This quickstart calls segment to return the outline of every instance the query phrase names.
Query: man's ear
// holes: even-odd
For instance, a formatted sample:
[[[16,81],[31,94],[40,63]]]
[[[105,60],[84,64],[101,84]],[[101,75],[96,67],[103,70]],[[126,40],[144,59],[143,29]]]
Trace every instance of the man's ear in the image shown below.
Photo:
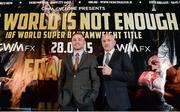
[[[116,40],[114,40],[114,45],[116,45]]]
[[[84,41],[84,49],[86,45],[86,41]]]

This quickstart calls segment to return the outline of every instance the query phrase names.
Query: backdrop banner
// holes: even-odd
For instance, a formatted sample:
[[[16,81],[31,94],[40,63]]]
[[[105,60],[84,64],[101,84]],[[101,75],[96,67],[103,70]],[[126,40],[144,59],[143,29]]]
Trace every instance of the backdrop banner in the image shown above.
[[[0,3],[0,79],[1,91],[6,90],[10,90],[5,99],[1,99],[2,95],[0,93],[0,100],[9,100],[7,107],[12,108],[25,109],[45,110],[49,109],[58,110],[58,78],[60,77],[61,63],[62,59],[65,55],[73,52],[71,41],[72,35],[77,32],[83,34],[87,42],[84,48],[86,52],[93,54],[97,56],[104,52],[101,45],[101,38],[104,34],[109,33],[113,35],[117,42],[116,47],[117,50],[128,53],[133,63],[136,75],[136,82],[129,87],[132,88],[137,88],[138,84],[137,81],[140,75],[145,71],[149,70],[148,60],[154,53],[158,56],[161,66],[162,85],[169,81],[166,80],[166,70],[171,67],[179,68],[180,59],[180,51],[179,47],[180,43],[180,1],[176,0],[123,0],[119,1],[113,0],[1,0]],[[173,100],[174,106],[178,105],[180,103]],[[3,104],[0,103],[0,107],[4,107]],[[133,94],[137,94],[133,90]],[[164,90],[169,89],[165,87]]]

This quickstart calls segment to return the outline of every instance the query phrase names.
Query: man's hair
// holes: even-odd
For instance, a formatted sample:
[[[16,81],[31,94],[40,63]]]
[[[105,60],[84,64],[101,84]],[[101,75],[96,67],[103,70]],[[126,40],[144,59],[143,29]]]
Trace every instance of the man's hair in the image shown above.
[[[101,37],[101,40],[103,36],[104,37],[106,35],[110,36],[111,37],[115,40],[115,39],[114,35],[113,35],[109,33],[106,33]]]
[[[74,35],[81,35],[84,39],[85,41],[85,38],[82,33],[74,33],[73,35],[72,33],[72,38],[70,39],[72,39]]]
[[[158,55],[158,52],[151,52],[150,54],[146,56],[146,60],[145,58],[146,63],[148,63],[148,61],[152,56],[157,55]]]

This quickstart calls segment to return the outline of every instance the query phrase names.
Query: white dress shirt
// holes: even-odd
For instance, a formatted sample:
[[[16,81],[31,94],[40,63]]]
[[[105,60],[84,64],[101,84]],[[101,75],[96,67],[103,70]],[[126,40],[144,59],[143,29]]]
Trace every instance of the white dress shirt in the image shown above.
[[[74,66],[75,62],[75,56],[78,52],[79,54],[79,64],[82,57],[82,55],[84,51],[82,48],[82,50],[76,51],[73,52],[72,61]]]

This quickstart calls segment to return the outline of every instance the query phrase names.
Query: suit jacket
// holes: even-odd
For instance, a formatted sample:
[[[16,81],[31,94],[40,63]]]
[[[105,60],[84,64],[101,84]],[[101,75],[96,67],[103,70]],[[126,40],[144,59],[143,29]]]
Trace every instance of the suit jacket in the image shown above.
[[[99,77],[97,74],[97,69],[96,71],[97,66],[97,62],[96,57],[85,52],[82,55],[80,62],[76,71],[73,71],[72,54],[65,56],[62,61],[61,68],[61,72],[59,80],[59,97],[60,105],[62,106],[66,106],[71,100],[73,95],[78,104],[82,105],[86,105],[91,104],[95,101],[99,91],[100,81],[99,82]]]
[[[128,81],[134,79],[134,69],[128,54],[122,53],[117,50],[116,49],[112,55],[112,56],[108,65],[112,70],[112,75],[110,76],[103,76],[101,70],[98,72],[101,77],[102,84],[101,85],[100,92],[97,100],[99,100],[97,104],[98,107],[98,105],[100,106],[103,101],[103,97],[106,93],[106,98],[109,105],[112,109],[117,110],[126,110],[130,108],[131,106],[128,94],[128,87],[127,89]],[[98,64],[101,65],[103,64],[103,56],[105,55],[102,55],[98,57]]]

